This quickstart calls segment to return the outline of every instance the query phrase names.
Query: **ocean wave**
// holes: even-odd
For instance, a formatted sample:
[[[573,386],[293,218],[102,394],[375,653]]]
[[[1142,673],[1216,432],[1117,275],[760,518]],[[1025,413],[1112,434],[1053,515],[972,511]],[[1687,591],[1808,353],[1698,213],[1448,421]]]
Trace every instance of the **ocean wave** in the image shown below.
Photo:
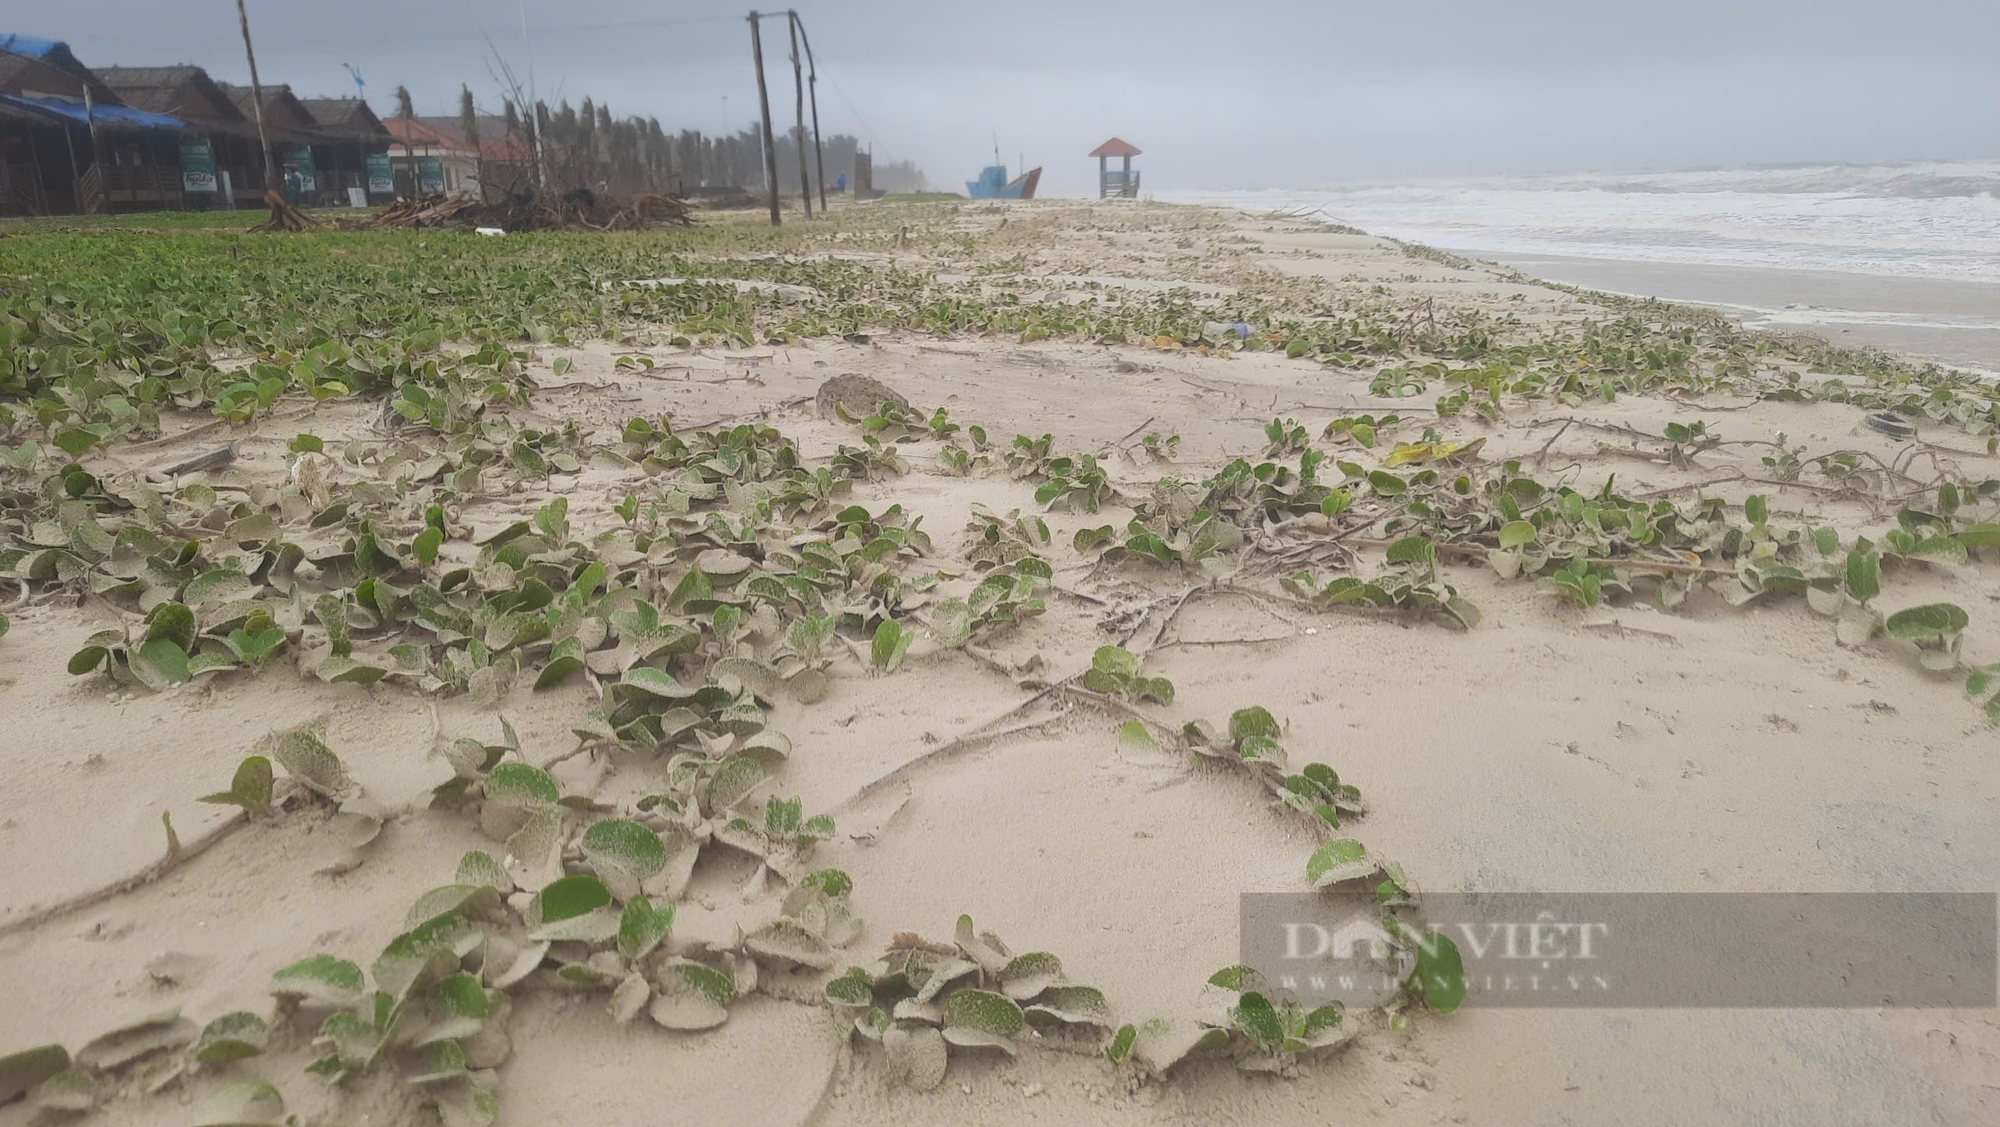
[[[1578,173],[1413,181],[1302,189],[1163,193],[1164,199],[1266,209],[1305,208],[1373,233],[1445,247],[1512,255],[1550,254],[1725,265],[1757,265],[1898,276],[1980,280],[2000,280],[2000,160],[1867,165],[1821,165],[1635,173]]]

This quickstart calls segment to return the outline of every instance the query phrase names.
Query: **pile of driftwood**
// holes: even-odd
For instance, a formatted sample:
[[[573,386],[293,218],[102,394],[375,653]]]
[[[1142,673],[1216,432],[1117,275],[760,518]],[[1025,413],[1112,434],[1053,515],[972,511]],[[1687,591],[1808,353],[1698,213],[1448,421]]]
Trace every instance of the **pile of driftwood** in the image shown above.
[[[667,224],[693,225],[692,208],[679,198],[655,194],[644,194],[627,198],[600,197],[586,190],[576,190],[560,195],[539,194],[492,202],[439,194],[398,202],[372,217],[344,225],[352,229],[392,227],[494,227],[508,232],[542,230],[629,230]]]

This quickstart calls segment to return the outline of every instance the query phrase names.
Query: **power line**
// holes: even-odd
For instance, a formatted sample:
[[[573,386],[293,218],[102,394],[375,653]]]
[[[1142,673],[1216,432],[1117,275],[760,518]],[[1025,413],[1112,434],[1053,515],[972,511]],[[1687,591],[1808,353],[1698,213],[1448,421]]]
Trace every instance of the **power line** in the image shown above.
[[[845,92],[829,74],[829,85],[837,92],[869,137],[872,150],[881,147],[884,158],[892,158],[892,154],[884,146],[880,146],[879,139],[850,97]]]

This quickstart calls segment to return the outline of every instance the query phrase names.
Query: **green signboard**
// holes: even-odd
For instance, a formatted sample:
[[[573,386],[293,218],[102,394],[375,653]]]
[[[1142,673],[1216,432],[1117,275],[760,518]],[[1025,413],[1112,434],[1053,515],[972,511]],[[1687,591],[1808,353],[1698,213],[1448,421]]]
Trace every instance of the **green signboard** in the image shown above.
[[[445,189],[444,175],[440,158],[431,156],[419,157],[419,194],[442,193]]]
[[[386,152],[371,152],[366,155],[367,189],[370,193],[392,194],[395,190],[394,175],[390,155]]]
[[[185,192],[218,192],[219,186],[212,148],[208,139],[182,140],[180,144],[180,164]]]
[[[302,191],[309,194],[317,191],[316,176],[312,153],[309,147],[301,145],[292,147],[289,155],[285,158],[285,162],[295,166],[303,180]]]

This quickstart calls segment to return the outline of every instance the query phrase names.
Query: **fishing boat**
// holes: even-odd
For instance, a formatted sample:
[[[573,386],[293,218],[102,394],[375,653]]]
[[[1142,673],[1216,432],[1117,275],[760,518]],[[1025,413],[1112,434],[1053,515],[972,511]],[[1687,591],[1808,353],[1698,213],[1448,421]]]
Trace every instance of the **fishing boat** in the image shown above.
[[[1042,170],[1039,166],[1011,180],[1007,180],[1007,166],[999,163],[985,167],[977,180],[967,182],[967,195],[973,199],[1033,199]]]

